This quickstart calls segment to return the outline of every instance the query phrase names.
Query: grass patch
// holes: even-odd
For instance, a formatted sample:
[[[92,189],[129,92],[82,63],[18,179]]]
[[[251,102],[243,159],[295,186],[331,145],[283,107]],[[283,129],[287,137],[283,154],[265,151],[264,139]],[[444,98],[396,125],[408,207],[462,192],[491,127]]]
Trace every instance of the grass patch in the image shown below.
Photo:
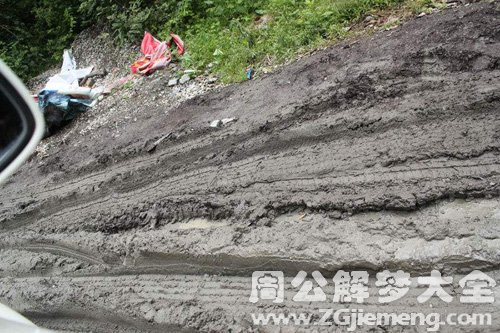
[[[130,43],[139,44],[145,29],[162,39],[167,39],[171,31],[180,35],[187,44],[187,52],[180,60],[184,69],[193,69],[203,73],[209,64],[213,73],[220,77],[223,83],[244,81],[246,69],[250,66],[259,71],[273,65],[281,64],[318,47],[329,45],[351,34],[350,27],[359,23],[368,15],[389,10],[404,10],[414,13],[427,12],[445,7],[442,0],[83,0],[79,1],[73,0],[22,0],[19,5],[14,6],[9,13],[0,15],[0,56],[20,75],[26,79],[37,74],[60,59],[62,49],[68,46],[78,32],[92,25],[107,26],[117,44]],[[17,31],[1,29],[4,21],[19,22]],[[400,24],[399,19],[386,23],[388,29]],[[40,28],[30,30],[30,25]],[[34,8],[27,12],[23,8]]]
[[[348,26],[364,17],[370,12],[400,5],[402,0],[270,0],[253,7],[245,8],[242,15],[235,12],[226,15],[232,18],[225,24],[221,24],[218,15],[208,15],[184,32],[183,36],[188,46],[189,57],[183,60],[183,66],[188,67],[203,68],[212,63],[214,72],[220,76],[223,82],[237,82],[245,79],[245,70],[249,65],[257,68],[285,62],[298,54],[329,42],[333,42],[347,36]]]
[[[241,6],[229,7],[222,12],[218,12],[218,4],[214,3],[207,11],[207,15],[181,33],[188,47],[188,56],[181,60],[185,68],[205,69],[208,64],[214,65],[212,71],[226,83],[241,81],[245,79],[245,70],[249,66],[259,69],[286,62],[300,54],[321,46],[329,45],[349,35],[349,27],[370,14],[390,9],[402,9],[411,13],[430,12],[434,8],[443,9],[443,3],[436,0],[286,0],[271,0],[263,2],[233,1]],[[400,23],[400,19],[388,23],[385,28],[392,28]],[[221,20],[221,13],[225,19]]]

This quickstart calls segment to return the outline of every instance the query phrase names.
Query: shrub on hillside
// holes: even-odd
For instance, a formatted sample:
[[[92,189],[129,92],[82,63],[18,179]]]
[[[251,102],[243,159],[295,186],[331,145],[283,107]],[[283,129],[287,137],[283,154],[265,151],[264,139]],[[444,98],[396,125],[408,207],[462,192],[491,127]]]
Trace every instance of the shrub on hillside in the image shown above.
[[[226,82],[244,80],[246,66],[265,66],[285,61],[300,52],[345,36],[347,26],[367,15],[368,13],[400,4],[403,0],[182,0],[66,0],[21,0],[7,4],[7,0],[0,0],[0,5],[10,10],[0,12],[0,55],[24,80],[35,75],[60,59],[63,49],[69,45],[77,33],[91,25],[106,26],[112,33],[116,43],[139,43],[144,31],[148,30],[160,38],[166,39],[171,31],[181,35],[186,43],[188,52],[182,60],[185,67],[202,70],[210,63],[215,72]],[[434,2],[430,0],[406,0],[409,4],[417,7]]]

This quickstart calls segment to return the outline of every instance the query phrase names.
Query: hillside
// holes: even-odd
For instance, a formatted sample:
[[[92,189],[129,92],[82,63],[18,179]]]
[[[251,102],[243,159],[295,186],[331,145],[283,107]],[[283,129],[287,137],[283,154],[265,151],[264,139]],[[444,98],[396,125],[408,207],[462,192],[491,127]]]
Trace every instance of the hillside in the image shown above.
[[[0,266],[0,299],[45,327],[78,331],[93,327],[99,331],[165,331],[236,332],[264,330],[252,325],[249,314],[261,309],[248,301],[253,270],[282,270],[288,282],[301,270],[319,270],[330,280],[337,269],[369,270],[371,279],[382,269],[402,269],[414,276],[436,269],[458,277],[477,268],[498,279],[500,237],[500,5],[498,1],[463,5],[409,21],[396,28],[341,43],[305,57],[251,81],[225,86],[194,79],[182,88],[166,86],[171,72],[166,71],[115,93],[40,146],[37,154],[2,188],[0,208],[1,249]],[[370,299],[364,309],[390,311],[404,306],[428,312],[429,304],[418,304],[412,295],[401,302],[381,305]],[[286,300],[287,310],[300,312],[332,307],[332,302],[299,304]],[[432,311],[469,311],[456,300],[448,304],[439,303]],[[219,128],[209,127],[211,120],[238,118]],[[499,302],[483,306],[482,310],[498,314]],[[470,331],[470,327],[445,327],[442,332]],[[498,331],[500,323],[496,317],[492,326],[480,331]],[[280,305],[268,304],[264,309],[279,312]],[[314,325],[296,331],[314,331]],[[414,297],[421,290],[411,289]]]

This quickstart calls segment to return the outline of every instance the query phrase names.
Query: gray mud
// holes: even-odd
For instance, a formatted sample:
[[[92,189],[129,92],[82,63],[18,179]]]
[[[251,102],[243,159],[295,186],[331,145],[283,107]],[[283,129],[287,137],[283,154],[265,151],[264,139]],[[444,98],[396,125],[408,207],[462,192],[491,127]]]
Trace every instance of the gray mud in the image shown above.
[[[166,82],[155,79],[130,99],[115,96],[112,107],[124,113],[118,125],[110,119],[89,131],[89,124],[108,111],[105,104],[83,115],[69,127],[73,137],[60,132],[43,156],[35,156],[4,186],[0,195],[0,299],[44,326],[71,331],[159,331],[244,332],[333,331],[311,327],[257,327],[251,323],[250,313],[280,310],[307,312],[333,304],[296,304],[288,296],[284,305],[258,306],[248,302],[253,270],[282,270],[289,281],[301,270],[320,270],[329,280],[338,269],[362,269],[374,274],[384,269],[402,269],[416,276],[437,269],[454,276],[454,291],[460,276],[478,268],[499,280],[500,255],[500,8],[499,1],[462,6],[407,22],[399,28],[355,41],[348,41],[300,60],[258,80],[214,90],[176,105],[172,100],[153,100],[156,90],[166,91]],[[400,303],[381,306],[370,296],[364,311],[407,309],[430,311],[429,304],[420,305],[411,296]],[[436,304],[433,311],[471,312],[466,306],[454,301],[448,305]],[[237,117],[237,121],[218,129],[208,127],[210,120]],[[367,327],[362,330],[373,332],[406,332],[405,328]],[[443,332],[476,331],[469,327],[445,327]],[[500,294],[496,302],[480,309],[498,313]],[[483,332],[500,330],[500,322],[494,318],[493,326],[480,328]],[[152,149],[153,142],[172,133]],[[412,327],[412,331],[426,331],[421,327]]]

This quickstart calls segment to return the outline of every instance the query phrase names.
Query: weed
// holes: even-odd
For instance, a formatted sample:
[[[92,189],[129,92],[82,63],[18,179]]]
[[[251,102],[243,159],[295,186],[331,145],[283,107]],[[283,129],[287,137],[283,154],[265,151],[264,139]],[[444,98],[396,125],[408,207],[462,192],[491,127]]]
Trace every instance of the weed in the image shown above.
[[[163,40],[167,39],[171,31],[181,35],[187,46],[187,52],[180,60],[183,67],[204,71],[210,64],[210,70],[225,82],[234,82],[245,80],[245,70],[249,65],[257,69],[282,63],[312,49],[330,44],[346,36],[351,25],[361,21],[366,15],[383,10],[404,7],[415,13],[427,12],[447,6],[440,0],[248,0],[85,0],[81,1],[71,0],[65,6],[62,0],[43,0],[40,7],[35,0],[22,0],[23,4],[33,2],[33,13],[27,16],[20,8],[10,16],[18,16],[17,21],[26,20],[19,32],[12,33],[0,30],[0,55],[24,78],[30,77],[60,58],[63,49],[82,28],[97,24],[108,27],[116,43],[139,43],[144,30],[148,30]],[[28,20],[35,20],[35,25],[43,28],[47,34],[46,40],[28,29]],[[390,29],[401,22],[393,20],[383,27]]]

